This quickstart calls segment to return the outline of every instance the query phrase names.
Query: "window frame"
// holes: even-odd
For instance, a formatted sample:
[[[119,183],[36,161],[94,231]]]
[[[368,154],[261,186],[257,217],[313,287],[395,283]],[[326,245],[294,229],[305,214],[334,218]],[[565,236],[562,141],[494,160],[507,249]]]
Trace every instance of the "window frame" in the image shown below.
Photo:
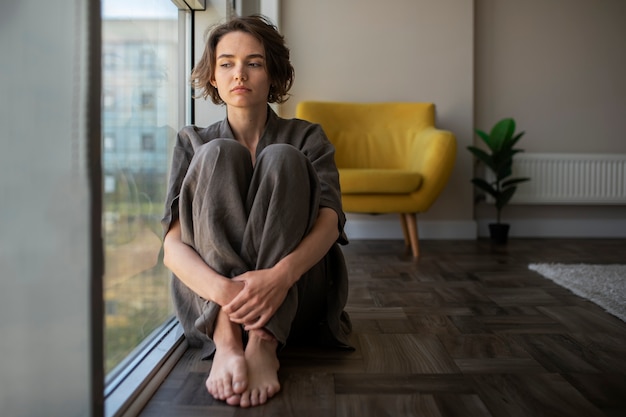
[[[105,406],[105,417],[124,416],[136,416],[152,396],[164,378],[171,370],[181,357],[188,347],[182,327],[176,318],[172,317],[150,335],[123,361],[110,372],[106,379],[104,392]]]

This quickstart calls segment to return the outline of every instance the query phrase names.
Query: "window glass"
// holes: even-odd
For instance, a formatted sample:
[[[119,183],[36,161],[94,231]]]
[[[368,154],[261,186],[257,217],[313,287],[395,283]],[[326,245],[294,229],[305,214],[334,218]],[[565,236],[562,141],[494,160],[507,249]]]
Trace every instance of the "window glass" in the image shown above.
[[[129,356],[140,343],[173,314],[169,293],[169,274],[162,264],[160,220],[167,182],[168,163],[173,139],[182,122],[178,120],[180,106],[178,89],[180,88],[178,10],[171,0],[102,0],[103,69],[102,151],[104,205],[103,210],[103,228],[105,248],[105,269],[104,286],[105,308],[105,368],[108,373]]]

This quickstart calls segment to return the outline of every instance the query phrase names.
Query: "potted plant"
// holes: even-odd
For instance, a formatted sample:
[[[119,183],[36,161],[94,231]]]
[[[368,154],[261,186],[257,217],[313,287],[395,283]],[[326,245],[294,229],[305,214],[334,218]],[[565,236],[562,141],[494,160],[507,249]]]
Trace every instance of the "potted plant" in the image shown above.
[[[524,150],[513,148],[525,132],[515,133],[516,125],[513,118],[504,118],[496,123],[489,134],[477,128],[476,133],[488,147],[488,152],[474,146],[468,146],[467,149],[477,158],[477,162],[483,164],[493,175],[486,178],[476,177],[471,180],[474,186],[490,195],[494,199],[497,216],[496,222],[489,225],[491,239],[496,243],[503,244],[507,242],[510,225],[501,222],[501,212],[505,205],[511,200],[517,189],[518,184],[529,180],[529,178],[511,178],[512,174],[513,156]]]

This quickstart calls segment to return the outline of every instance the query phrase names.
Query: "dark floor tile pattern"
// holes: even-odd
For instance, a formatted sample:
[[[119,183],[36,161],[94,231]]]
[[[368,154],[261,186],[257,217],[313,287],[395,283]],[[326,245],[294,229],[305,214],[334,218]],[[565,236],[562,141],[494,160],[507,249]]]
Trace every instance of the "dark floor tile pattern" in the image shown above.
[[[319,416],[326,417],[359,416],[464,416],[522,417],[535,416],[626,416],[626,324],[596,306],[527,269],[529,263],[544,262],[608,264],[626,262],[626,240],[512,239],[506,247],[492,246],[489,241],[422,241],[420,260],[415,260],[404,251],[402,241],[355,241],[344,248],[350,272],[351,288],[347,309],[352,316],[354,328],[352,339],[356,352],[288,347],[281,353],[281,393],[264,406],[245,410],[231,407],[212,399],[203,386],[212,362],[199,360],[199,352],[189,349],[144,409],[142,416]]]

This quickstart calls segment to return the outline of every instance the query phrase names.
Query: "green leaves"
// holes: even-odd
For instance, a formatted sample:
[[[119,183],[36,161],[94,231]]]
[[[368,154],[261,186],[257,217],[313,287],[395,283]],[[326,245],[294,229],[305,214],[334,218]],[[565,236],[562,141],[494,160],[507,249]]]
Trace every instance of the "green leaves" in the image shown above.
[[[525,133],[523,131],[515,135],[516,124],[513,118],[505,118],[495,124],[489,134],[477,129],[476,133],[487,146],[490,153],[474,146],[468,146],[467,149],[474,155],[478,162],[484,164],[494,175],[495,181],[489,182],[482,178],[473,178],[471,181],[476,187],[490,195],[494,198],[497,211],[498,223],[500,222],[500,213],[503,207],[511,200],[517,189],[516,185],[522,182],[529,181],[529,178],[508,178],[512,175],[513,161],[514,155],[524,150],[513,148]]]
[[[505,149],[511,150],[517,141],[523,136],[524,132],[521,132],[514,137],[516,125],[515,120],[511,118],[505,118],[496,123],[492,129],[489,135],[480,130],[476,130],[477,135],[482,139],[492,152],[496,153],[507,150]]]

